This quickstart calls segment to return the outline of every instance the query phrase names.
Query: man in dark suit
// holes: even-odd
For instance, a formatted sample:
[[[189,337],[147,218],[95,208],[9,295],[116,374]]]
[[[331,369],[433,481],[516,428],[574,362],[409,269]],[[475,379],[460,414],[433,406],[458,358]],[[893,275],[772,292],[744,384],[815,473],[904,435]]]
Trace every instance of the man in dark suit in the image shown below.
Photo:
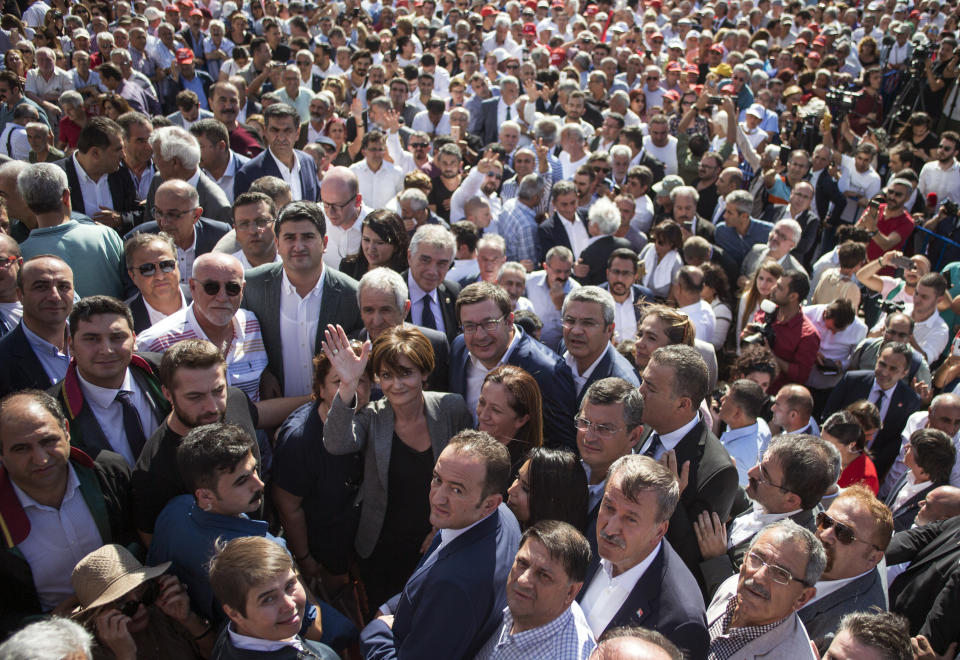
[[[506,76],[500,80],[500,96],[483,101],[480,108],[480,124],[476,131],[482,135],[484,146],[498,141],[500,123],[509,120],[517,121],[520,119],[517,101],[520,94],[520,87],[517,79],[512,76]]]
[[[830,164],[833,154],[831,149],[825,145],[819,145],[814,149],[811,160],[811,170],[807,177],[814,187],[814,197],[813,206],[818,217],[823,219],[827,218],[830,204],[834,204],[833,212],[829,214],[830,224],[835,225],[843,212],[847,198],[839,191],[838,182],[830,173]]]
[[[363,328],[353,336],[360,341],[375,340],[387,329],[401,325],[414,328],[422,332],[430,342],[434,353],[434,369],[428,377],[425,389],[432,391],[444,391],[447,386],[449,363],[449,342],[444,334],[434,329],[404,323],[403,319],[409,315],[410,303],[407,288],[402,276],[388,268],[377,268],[363,276],[357,286],[357,297]]]
[[[72,360],[64,380],[47,391],[57,399],[68,422],[71,445],[79,448],[96,460],[101,451],[112,451],[122,456],[130,468],[134,466],[146,442],[169,412],[170,407],[163,395],[155,370],[159,365],[160,354],[137,355],[133,352],[135,336],[130,311],[123,303],[106,296],[90,296],[77,302],[70,316],[70,349]],[[112,342],[114,360],[103,348],[106,341]]]
[[[826,566],[817,585],[817,594],[797,612],[811,639],[818,642],[835,633],[844,615],[853,612],[887,609],[883,583],[877,567],[891,538],[893,522],[889,509],[880,502],[866,486],[858,484],[844,490],[831,504],[827,511],[818,513],[816,535],[825,548],[827,559]]]
[[[885,503],[893,513],[894,532],[899,532],[911,528],[921,507],[921,503],[930,491],[938,487],[949,483],[956,457],[956,451],[951,437],[942,431],[929,427],[913,431],[905,445],[903,461],[908,469],[894,484],[884,499]]]
[[[322,259],[326,233],[326,223],[319,205],[311,201],[288,203],[276,221],[277,246],[282,262],[262,265],[247,272],[242,306],[255,313],[259,321],[268,357],[268,368],[279,382],[281,396],[301,396],[310,393],[312,388],[312,357],[320,352],[323,334],[328,324],[340,324],[349,335],[363,327],[357,302],[356,282],[338,271],[324,266]]]
[[[614,337],[617,342],[634,338],[637,332],[638,321],[642,317],[644,304],[654,300],[654,293],[641,285],[635,283],[638,265],[638,255],[631,249],[617,249],[612,252],[607,260],[606,273],[606,280],[599,288],[610,291],[615,303],[615,330]]]
[[[74,305],[73,272],[61,258],[49,256],[39,256],[25,261],[21,269],[18,292],[23,308],[23,316],[20,323],[0,340],[0,363],[6,366],[0,370],[0,397],[22,389],[46,389],[63,379],[69,363],[66,341],[66,321]]]
[[[546,261],[546,254],[553,246],[560,245],[573,251],[576,260],[590,239],[586,212],[579,212],[577,208],[577,189],[571,181],[560,181],[555,183],[551,191],[552,200],[554,211],[547,220],[538,226],[538,235],[541,249],[540,262]]]
[[[152,213],[156,220],[139,225],[124,237],[128,240],[138,233],[158,233],[163,231],[172,237],[176,246],[176,260],[184,266],[180,268],[180,283],[186,283],[192,275],[192,264],[196,257],[212,251],[217,242],[231,230],[228,224],[201,216],[205,209],[201,206],[199,196],[196,189],[184,180],[174,179],[162,183],[157,189]]]
[[[739,486],[738,473],[727,452],[699,415],[699,408],[708,391],[708,369],[698,349],[683,345],[671,345],[656,349],[643,372],[640,390],[645,400],[643,422],[652,432],[644,441],[639,453],[659,460],[669,452],[673,452],[678,470],[682,470],[689,462],[689,482],[670,521],[668,540],[693,573],[704,591],[706,586],[700,570],[701,555],[692,524],[705,511],[715,512],[720,520],[728,520]]]
[[[420,326],[435,329],[444,333],[451,343],[460,332],[456,314],[456,301],[461,288],[457,283],[444,279],[456,254],[456,239],[450,231],[441,225],[430,224],[419,227],[411,240],[408,250],[409,269],[402,274],[407,283],[411,305],[405,320]]]
[[[699,236],[713,243],[715,234],[715,226],[711,221],[699,216],[697,212],[697,200],[699,194],[693,186],[679,186],[670,191],[670,196],[672,203],[672,219],[679,224],[684,231],[684,238],[694,235]]]
[[[430,523],[438,530],[419,565],[400,593],[380,607],[381,615],[361,632],[361,643],[365,657],[388,658],[473,658],[499,625],[506,602],[507,578],[519,545],[520,531],[515,518],[501,503],[510,475],[510,460],[506,447],[484,432],[468,430],[455,435],[437,459],[430,491]]]
[[[315,201],[319,199],[319,182],[317,176],[316,163],[310,155],[294,149],[299,134],[300,116],[294,108],[284,103],[274,103],[263,112],[266,126],[266,140],[268,149],[251,159],[236,172],[234,186],[234,197],[248,191],[254,181],[264,176],[275,176],[286,182],[291,188],[292,199],[296,200]]]
[[[143,211],[129,170],[122,164],[123,150],[122,129],[117,123],[106,117],[95,117],[90,119],[81,131],[78,140],[78,150],[71,156],[55,163],[66,171],[71,195],[71,209],[96,221],[123,232],[143,220]],[[97,189],[105,176],[110,195],[110,208],[106,208],[102,203],[97,203]]]
[[[621,220],[618,208],[608,200],[598,200],[591,207],[588,225],[593,240],[582,251],[574,267],[574,275],[579,283],[586,285],[598,285],[606,281],[606,269],[609,257],[615,251],[621,249],[632,249],[632,244],[626,239],[614,234],[620,230]]]
[[[828,442],[814,435],[789,434],[778,436],[772,440],[758,463],[749,469],[749,483],[745,491],[755,506],[726,523],[714,514],[705,511],[694,523],[698,543],[702,557],[700,568],[706,582],[708,595],[712,596],[726,579],[739,572],[745,554],[749,549],[757,533],[767,524],[788,517],[802,527],[815,532],[815,514],[822,497],[835,482],[834,461],[836,452]]]
[[[891,343],[881,350],[874,371],[853,371],[845,373],[828,398],[821,421],[852,403],[864,399],[876,404],[880,411],[881,425],[871,447],[880,482],[898,455],[901,442],[900,438],[908,417],[920,407],[920,399],[910,386],[900,381],[909,369],[912,353],[910,347],[905,344]]]
[[[227,224],[232,224],[232,206],[224,191],[205,173],[200,169],[201,152],[198,140],[187,130],[173,125],[155,130],[150,139],[154,152],[154,161],[157,173],[153,178],[147,197],[147,209],[153,212],[158,187],[167,181],[180,180],[186,182],[196,189],[198,199],[206,217]]]
[[[561,357],[514,325],[511,299],[501,286],[483,282],[477,282],[466,287],[458,297],[456,306],[459,324],[464,332],[452,342],[448,391],[460,394],[464,397],[470,410],[475,411],[484,375],[500,364],[509,364],[523,368],[537,381],[542,394],[545,444],[552,447],[564,447],[575,451],[576,441],[573,414],[576,408],[576,391],[570,370]]]
[[[706,657],[709,645],[704,602],[698,593],[696,580],[664,536],[679,499],[679,484],[675,474],[649,457],[630,455],[618,459],[610,468],[596,525],[599,555],[592,558],[585,582],[578,599],[596,638],[608,630],[623,626],[641,626],[660,632],[693,659]],[[641,565],[645,565],[641,572],[618,589],[610,589],[612,580]]]
[[[615,303],[609,292],[595,286],[587,286],[574,289],[566,297],[561,308],[563,343],[567,351],[562,355],[572,372],[577,390],[579,403],[590,385],[599,380],[609,377],[621,378],[635,387],[639,386],[639,380],[635,370],[628,360],[620,354],[611,342],[615,331]]]
[[[187,306],[192,300],[188,285],[181,284],[177,258],[176,245],[168,235],[163,236],[147,232],[131,235],[125,242],[124,253],[128,274],[139,291],[125,302],[132,312],[134,332],[139,334],[163,318]]]

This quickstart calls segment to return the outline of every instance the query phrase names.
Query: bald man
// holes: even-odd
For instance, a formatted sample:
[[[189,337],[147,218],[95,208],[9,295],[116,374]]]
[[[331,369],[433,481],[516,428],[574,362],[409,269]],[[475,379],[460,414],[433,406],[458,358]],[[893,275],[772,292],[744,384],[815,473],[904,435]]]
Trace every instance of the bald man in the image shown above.
[[[639,627],[625,628],[612,629],[602,637],[599,644],[590,656],[589,660],[680,660],[684,657],[677,647],[660,633],[650,629]]]
[[[357,176],[351,169],[341,166],[331,167],[325,174],[320,186],[320,201],[327,224],[328,243],[323,258],[325,265],[338,269],[342,259],[350,255],[358,253],[361,247],[361,228],[364,217],[373,210],[363,203],[363,198],[359,191],[359,182]]]
[[[929,409],[915,412],[908,419],[901,437],[902,443],[899,455],[885,477],[880,489],[880,497],[884,497],[890,493],[900,478],[908,469],[904,462],[906,449],[913,431],[923,428],[934,428],[947,434],[953,441],[954,447],[960,451],[960,396],[952,393],[945,393],[937,396],[932,400]],[[954,486],[960,486],[960,461],[956,461],[951,472],[949,483]]]

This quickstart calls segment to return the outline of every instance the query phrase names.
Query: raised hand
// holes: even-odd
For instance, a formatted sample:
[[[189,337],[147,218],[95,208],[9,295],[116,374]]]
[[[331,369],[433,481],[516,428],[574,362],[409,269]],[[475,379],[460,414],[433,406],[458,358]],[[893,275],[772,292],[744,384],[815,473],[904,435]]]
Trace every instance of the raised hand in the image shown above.
[[[190,601],[185,587],[174,575],[162,575],[157,579],[162,591],[156,602],[157,606],[167,615],[182,624],[186,622],[190,614]]]
[[[117,660],[137,660],[137,650],[136,643],[127,629],[128,623],[132,620],[123,614],[118,609],[106,609],[93,619],[98,640],[112,651]]]
[[[371,344],[369,340],[364,342],[360,356],[356,355],[350,347],[350,343],[342,326],[328,325],[325,331],[325,341],[321,342],[322,349],[336,372],[340,379],[339,393],[342,400],[346,403],[352,402],[359,382],[363,374],[370,356]]]
[[[723,555],[727,549],[727,535],[726,530],[717,513],[703,510],[693,524],[698,544],[704,560],[709,559]]]

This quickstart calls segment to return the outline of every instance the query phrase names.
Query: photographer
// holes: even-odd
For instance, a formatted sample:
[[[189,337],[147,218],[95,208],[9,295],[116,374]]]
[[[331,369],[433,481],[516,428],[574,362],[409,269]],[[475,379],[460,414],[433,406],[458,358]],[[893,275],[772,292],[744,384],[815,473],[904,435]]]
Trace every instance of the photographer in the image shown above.
[[[904,207],[904,205],[913,192],[913,186],[905,179],[899,178],[891,181],[882,195],[870,200],[866,209],[857,222],[857,226],[867,229],[873,234],[867,246],[867,260],[877,259],[890,250],[902,250],[914,228],[914,220]],[[883,274],[893,274],[888,271]]]
[[[775,394],[786,383],[806,383],[815,362],[820,348],[820,336],[813,324],[804,316],[801,305],[809,294],[810,284],[808,277],[800,271],[788,270],[779,278],[770,296],[770,300],[778,306],[773,314],[758,310],[752,323],[746,326],[743,335],[745,343],[764,343],[772,350],[778,367],[778,375],[769,388],[769,394]]]
[[[923,89],[923,106],[931,114],[941,113],[941,125],[937,127],[940,131],[949,119],[948,112],[940,112],[947,107],[943,105],[951,86],[960,73],[958,69],[958,62],[960,56],[957,52],[957,40],[951,37],[942,38],[936,60],[926,59],[924,72],[926,77],[926,84]]]
[[[867,129],[881,127],[883,120],[883,103],[880,93],[880,89],[883,82],[883,73],[881,67],[871,67],[864,70],[862,76],[863,88],[849,116],[850,127],[856,135],[863,136]]]

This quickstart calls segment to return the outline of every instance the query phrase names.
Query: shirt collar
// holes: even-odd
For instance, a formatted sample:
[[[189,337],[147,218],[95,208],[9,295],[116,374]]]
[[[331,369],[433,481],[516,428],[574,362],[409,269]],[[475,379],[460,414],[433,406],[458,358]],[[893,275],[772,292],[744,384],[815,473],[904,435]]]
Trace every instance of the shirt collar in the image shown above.
[[[296,636],[288,639],[279,641],[267,640],[251,637],[235,632],[232,622],[228,627],[228,634],[234,647],[245,650],[256,651],[263,653],[278,651],[288,647],[292,647],[298,650],[303,650],[302,644]]]
[[[506,363],[516,346],[519,340],[522,331],[514,325],[514,335],[504,354],[498,364],[498,366]],[[485,371],[490,371],[493,369],[488,369],[477,359],[469,351],[468,353],[471,363],[475,368],[484,370]]]
[[[538,650],[543,641],[561,632],[570,622],[573,617],[572,608],[579,605],[574,602],[555,619],[541,626],[514,634],[510,633],[514,622],[509,606],[503,608],[503,622],[497,644],[498,648],[502,646],[511,645],[515,651],[519,652],[527,650],[534,652]]]
[[[437,288],[428,293],[420,287],[410,272],[408,279],[409,299],[413,302],[421,300],[424,295],[429,295],[433,302],[438,302]]]
[[[68,472],[67,483],[63,498],[60,507],[55,507],[58,509],[75,495],[80,486],[79,479],[74,469],[73,465],[68,462]],[[11,479],[10,483],[21,504],[24,509],[31,508],[35,508],[45,510],[52,510],[55,508],[41,504],[27,494]]]
[[[97,180],[93,180],[85,170],[77,158],[77,152],[74,152],[72,158],[78,175],[82,182],[86,182],[94,185],[98,185],[109,175],[104,174]]]
[[[669,433],[659,435],[660,439],[665,451],[669,451],[675,448],[686,435],[700,420],[698,411],[691,420],[679,428]]]
[[[445,547],[458,537],[465,533],[472,528],[479,524],[498,511],[498,509],[493,509],[495,511],[466,527],[459,529],[453,529],[445,528],[440,530],[441,542],[440,547]]]
[[[77,375],[86,398],[90,401],[102,408],[107,408],[116,400],[118,392],[126,392],[135,393],[135,384],[129,366],[126,370],[123,381],[119,389],[104,388],[91,383],[85,378],[77,367]]]
[[[274,160],[282,174],[283,173],[288,173],[291,177],[295,175],[299,177],[300,168],[300,164],[296,154],[294,152],[293,167],[291,168],[286,166],[272,151],[272,149],[268,149],[270,155]]]
[[[199,167],[195,172],[193,176],[188,179],[187,182],[196,189],[200,178],[201,173]]]
[[[732,429],[728,428],[720,437],[721,442],[725,444],[744,437],[756,436],[759,432],[759,422],[755,422],[754,424],[736,429]]]
[[[141,293],[141,298],[145,306],[148,311],[148,315],[152,315],[154,314],[159,315],[163,313],[159,311],[152,307],[145,297],[144,298]],[[180,306],[177,311],[187,306],[186,299],[182,289],[180,291],[181,297],[180,295],[181,301]]]
[[[187,308],[185,314],[186,320],[199,337],[209,340],[209,339],[198,322],[195,311],[195,300]],[[241,323],[239,316],[242,313],[238,310],[231,319],[236,341],[242,344],[244,339],[245,323]]]
[[[612,572],[614,567],[611,562],[603,558],[600,559],[600,568],[609,583],[609,587],[617,587],[622,589],[629,593],[656,558],[661,550],[662,544],[662,539],[655,548],[642,560],[637,564],[619,575],[614,577]]]
[[[607,353],[607,351],[612,349],[612,346],[608,344],[607,348],[603,351],[601,353],[594,362],[589,365],[582,374],[578,371],[576,359],[566,350],[563,356],[567,364],[575,374],[582,378],[589,378],[600,362]]]
[[[294,294],[299,295],[296,289],[289,279],[286,270],[282,268],[282,290],[285,295],[289,295]],[[317,281],[310,293],[302,298],[306,298],[314,295],[321,296],[326,270],[326,268],[323,268]]]
[[[35,351],[40,350],[47,353],[69,356],[69,352],[66,342],[62,351],[54,345],[33,332],[29,328],[26,323],[20,323],[28,342]]]

